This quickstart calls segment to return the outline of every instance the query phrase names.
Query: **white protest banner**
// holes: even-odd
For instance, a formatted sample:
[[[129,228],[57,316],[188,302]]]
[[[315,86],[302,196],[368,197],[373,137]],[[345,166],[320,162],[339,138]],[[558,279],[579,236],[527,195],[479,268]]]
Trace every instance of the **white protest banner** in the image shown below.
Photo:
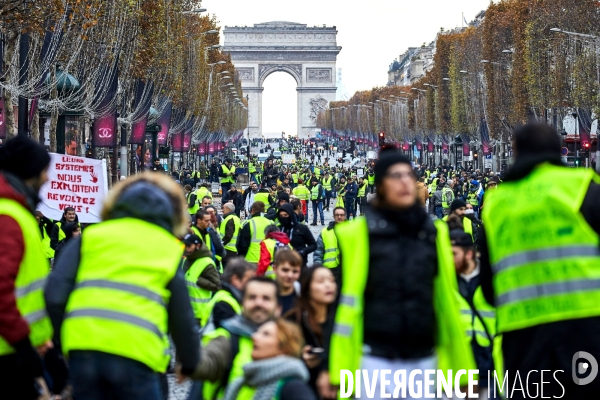
[[[282,157],[282,162],[285,164],[293,164],[296,162],[295,157],[295,155],[291,154],[283,154]]]
[[[50,153],[51,159],[48,175],[48,182],[41,188],[40,193],[41,202],[37,209],[45,216],[54,220],[60,220],[66,207],[74,207],[80,223],[99,223],[103,200],[108,190],[108,186],[105,160],[101,160]]]

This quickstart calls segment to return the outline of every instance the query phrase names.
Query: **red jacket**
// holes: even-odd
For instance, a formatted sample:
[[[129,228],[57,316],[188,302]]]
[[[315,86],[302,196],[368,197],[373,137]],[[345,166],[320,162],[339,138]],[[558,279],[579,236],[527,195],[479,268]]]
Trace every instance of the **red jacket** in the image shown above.
[[[24,239],[21,228],[15,219],[7,215],[0,215],[0,336],[12,345],[26,338],[29,334],[29,326],[17,308],[15,294],[15,282],[24,253]],[[0,174],[0,198],[14,200],[28,208],[26,195],[17,191],[7,180],[4,175]]]
[[[259,261],[257,265],[257,269],[256,276],[264,276],[269,266],[273,260],[271,259],[271,255],[263,240],[260,244],[260,257]],[[285,245],[289,245],[290,241],[289,237],[283,232],[278,232],[267,233],[266,239],[273,239]]]

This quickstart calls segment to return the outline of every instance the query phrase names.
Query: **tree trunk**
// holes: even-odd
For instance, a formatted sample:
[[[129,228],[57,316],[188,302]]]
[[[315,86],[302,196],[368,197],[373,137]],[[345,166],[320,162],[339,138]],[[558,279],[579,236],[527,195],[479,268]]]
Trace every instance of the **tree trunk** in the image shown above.
[[[36,107],[36,108],[31,125],[31,136],[34,141],[39,142],[40,135],[39,114],[39,107]]]
[[[59,115],[58,109],[52,109],[49,130],[50,148],[50,152],[57,152],[57,143],[56,132],[58,120],[58,113]],[[54,100],[58,98],[58,92],[55,84],[50,93],[51,100]],[[56,78],[56,69],[51,67],[51,82],[55,82]]]
[[[12,100],[13,97],[9,90],[4,90],[4,101],[5,107],[7,139],[12,138],[15,134],[15,118]],[[10,75],[11,69],[11,63],[16,46],[18,37],[18,33],[14,31],[9,30],[5,36],[6,41],[5,42],[4,56],[5,60],[3,71],[7,71]]]
[[[107,167],[107,171],[108,185],[109,189],[112,188],[113,183],[112,176],[112,167],[110,154],[108,150],[109,149],[106,149],[105,154],[105,158]]]

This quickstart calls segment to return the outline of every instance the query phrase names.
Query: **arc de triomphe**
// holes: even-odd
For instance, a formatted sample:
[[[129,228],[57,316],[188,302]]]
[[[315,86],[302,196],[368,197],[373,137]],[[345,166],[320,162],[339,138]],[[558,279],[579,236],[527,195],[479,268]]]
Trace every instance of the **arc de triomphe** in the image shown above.
[[[253,25],[253,27],[224,27],[224,52],[229,53],[240,78],[244,95],[249,95],[249,131],[252,138],[262,137],[262,96],[264,80],[273,72],[284,71],[291,75],[297,81],[298,103],[298,115],[297,132],[286,132],[286,134],[298,134],[299,138],[314,137],[316,122],[316,116],[319,110],[326,108],[330,101],[335,101],[336,89],[336,58],[341,50],[336,41],[337,32],[336,27],[309,27],[305,24],[286,22],[270,22]]]

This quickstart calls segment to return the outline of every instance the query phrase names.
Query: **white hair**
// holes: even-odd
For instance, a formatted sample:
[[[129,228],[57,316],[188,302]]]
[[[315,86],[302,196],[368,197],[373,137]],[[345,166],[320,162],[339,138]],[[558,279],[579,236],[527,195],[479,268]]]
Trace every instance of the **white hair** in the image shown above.
[[[235,206],[231,203],[226,203],[223,205],[223,209],[224,208],[230,211],[230,212],[234,212],[235,210]]]

